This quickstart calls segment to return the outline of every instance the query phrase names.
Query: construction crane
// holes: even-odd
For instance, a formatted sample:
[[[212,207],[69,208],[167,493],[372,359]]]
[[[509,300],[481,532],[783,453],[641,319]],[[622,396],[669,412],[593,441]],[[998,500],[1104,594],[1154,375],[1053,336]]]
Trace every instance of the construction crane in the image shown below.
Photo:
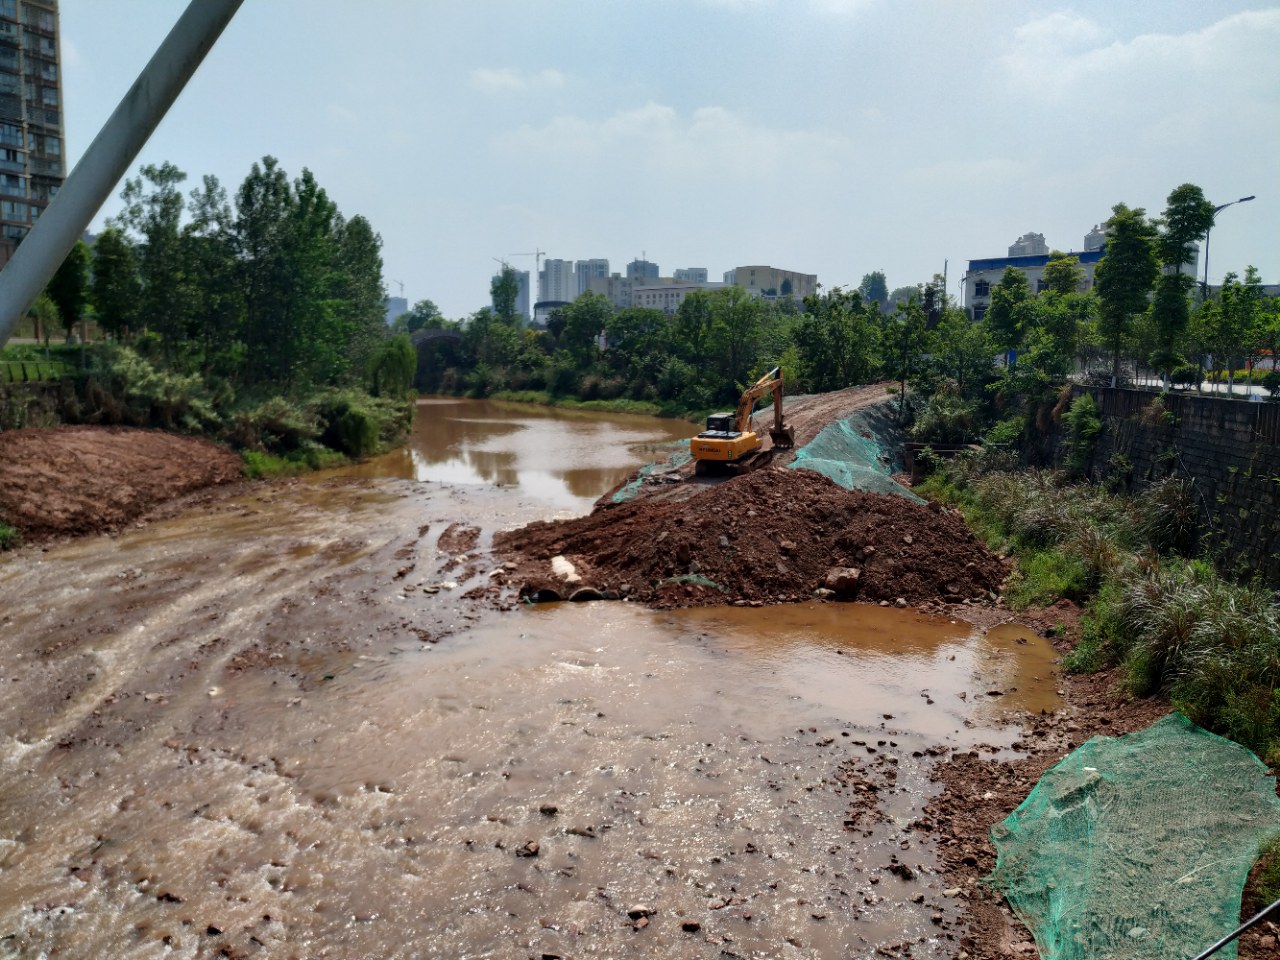
[[[540,276],[540,265],[541,257],[547,254],[539,249],[535,248],[535,252],[517,253],[512,254],[508,256],[535,256],[535,277]]]

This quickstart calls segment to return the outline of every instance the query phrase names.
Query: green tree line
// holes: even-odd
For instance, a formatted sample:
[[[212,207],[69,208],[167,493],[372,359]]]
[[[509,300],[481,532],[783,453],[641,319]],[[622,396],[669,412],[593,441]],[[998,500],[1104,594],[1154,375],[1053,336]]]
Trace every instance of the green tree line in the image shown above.
[[[185,173],[171,163],[144,166],[122,189],[123,206],[91,248],[80,242],[65,260],[36,307],[47,329],[55,319],[70,333],[82,318],[92,318],[108,338],[86,353],[78,406],[66,412],[67,419],[126,423],[206,432],[249,449],[293,451],[313,442],[358,455],[370,452],[392,435],[387,418],[403,427],[405,398],[414,374],[415,358],[407,336],[395,337],[386,329],[380,238],[363,216],[346,217],[308,169],[292,180],[270,155],[254,165],[233,196],[211,175],[184,194]],[[390,399],[394,412],[369,401],[378,395]]]

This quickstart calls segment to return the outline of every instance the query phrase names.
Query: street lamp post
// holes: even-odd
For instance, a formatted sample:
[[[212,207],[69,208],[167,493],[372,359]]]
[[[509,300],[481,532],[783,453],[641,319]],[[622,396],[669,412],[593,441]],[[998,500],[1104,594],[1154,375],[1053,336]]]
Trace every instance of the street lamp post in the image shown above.
[[[1205,238],[1205,254],[1204,277],[1201,287],[1202,300],[1207,300],[1208,292],[1209,250],[1209,242],[1212,223],[1206,231]],[[1214,218],[1221,211],[1234,204],[1255,200],[1255,195],[1250,195],[1231,202],[1214,207],[1213,212]]]

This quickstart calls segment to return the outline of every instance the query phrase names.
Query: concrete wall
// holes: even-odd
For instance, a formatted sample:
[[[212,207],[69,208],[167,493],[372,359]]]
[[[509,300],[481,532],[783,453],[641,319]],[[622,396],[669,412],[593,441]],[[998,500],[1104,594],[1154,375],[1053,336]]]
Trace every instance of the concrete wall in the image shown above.
[[[1280,583],[1280,404],[1176,394],[1166,397],[1163,416],[1151,406],[1157,395],[1147,391],[1076,387],[1073,393],[1091,393],[1099,406],[1104,425],[1091,466],[1091,477],[1133,492],[1154,481],[1172,475],[1195,480],[1206,547],[1221,555],[1228,569],[1261,574],[1271,583]]]

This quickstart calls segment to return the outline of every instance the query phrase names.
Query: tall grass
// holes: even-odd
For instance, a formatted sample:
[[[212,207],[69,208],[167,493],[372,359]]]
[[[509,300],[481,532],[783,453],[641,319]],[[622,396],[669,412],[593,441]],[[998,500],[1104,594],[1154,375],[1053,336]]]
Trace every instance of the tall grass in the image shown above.
[[[1136,696],[1162,695],[1194,721],[1247,746],[1280,765],[1280,604],[1274,591],[1262,584],[1233,582],[1207,560],[1192,558],[1201,506],[1193,485],[1181,480],[1163,480],[1131,498],[1108,493],[1096,486],[1074,483],[1058,473],[991,469],[991,453],[974,457],[956,459],[922,485],[924,494],[962,508],[973,527],[993,545],[1014,555],[1017,567],[1005,591],[1014,607],[1050,603],[1063,596],[1086,604],[1080,640],[1063,665],[1069,671],[1088,672],[1119,665],[1126,685]]]

